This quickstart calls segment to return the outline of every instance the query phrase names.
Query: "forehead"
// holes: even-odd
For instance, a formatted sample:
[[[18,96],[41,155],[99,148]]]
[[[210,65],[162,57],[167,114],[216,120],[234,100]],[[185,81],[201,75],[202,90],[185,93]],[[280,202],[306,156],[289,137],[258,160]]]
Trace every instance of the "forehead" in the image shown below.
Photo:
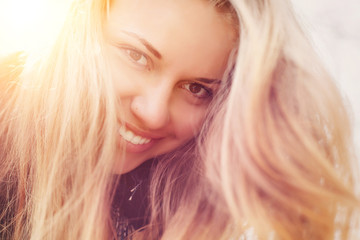
[[[114,0],[111,7],[107,27],[109,34],[115,37],[121,38],[123,31],[132,32],[140,36],[148,41],[164,56],[164,60],[174,61],[191,57],[191,61],[182,62],[183,67],[206,60],[209,60],[198,66],[198,68],[203,67],[207,69],[226,62],[227,57],[235,41],[235,35],[231,25],[217,9],[208,1],[200,0]],[[212,59],[217,59],[217,61],[209,61]]]
[[[140,20],[162,23],[168,19],[177,19],[184,24],[197,18],[197,22],[202,19],[209,21],[210,20],[209,16],[213,17],[209,24],[214,23],[215,18],[217,23],[221,22],[221,24],[230,23],[228,15],[228,11],[224,10],[224,6],[220,7],[216,6],[219,1],[209,0],[134,0],[111,0],[110,12],[116,12],[124,17],[129,16],[136,17]],[[148,16],[154,16],[149,20]]]

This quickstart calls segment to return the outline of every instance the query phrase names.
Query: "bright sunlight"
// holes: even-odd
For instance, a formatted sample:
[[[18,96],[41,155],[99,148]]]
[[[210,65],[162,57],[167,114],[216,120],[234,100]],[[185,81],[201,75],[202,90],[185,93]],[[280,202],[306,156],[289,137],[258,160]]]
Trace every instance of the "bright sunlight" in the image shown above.
[[[51,41],[58,32],[62,24],[71,0],[0,0],[0,55],[4,55],[16,51],[22,50],[29,51],[39,49],[39,50]]]

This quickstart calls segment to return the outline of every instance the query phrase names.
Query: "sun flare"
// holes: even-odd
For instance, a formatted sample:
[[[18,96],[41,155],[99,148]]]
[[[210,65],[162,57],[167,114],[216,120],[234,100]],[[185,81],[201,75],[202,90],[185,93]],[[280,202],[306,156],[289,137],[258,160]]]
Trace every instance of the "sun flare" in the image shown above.
[[[40,48],[49,42],[56,34],[60,28],[66,14],[66,10],[69,6],[71,0],[0,0],[0,55],[8,54],[15,51],[24,50],[26,51]]]

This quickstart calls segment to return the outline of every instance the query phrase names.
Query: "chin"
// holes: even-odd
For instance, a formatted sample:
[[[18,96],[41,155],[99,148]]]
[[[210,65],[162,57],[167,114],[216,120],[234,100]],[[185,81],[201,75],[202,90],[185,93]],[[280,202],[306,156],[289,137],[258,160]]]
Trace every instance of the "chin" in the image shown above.
[[[135,169],[143,163],[150,159],[138,159],[128,156],[124,162],[122,161],[118,161],[115,166],[114,169],[114,173],[117,174],[124,174],[129,172]]]

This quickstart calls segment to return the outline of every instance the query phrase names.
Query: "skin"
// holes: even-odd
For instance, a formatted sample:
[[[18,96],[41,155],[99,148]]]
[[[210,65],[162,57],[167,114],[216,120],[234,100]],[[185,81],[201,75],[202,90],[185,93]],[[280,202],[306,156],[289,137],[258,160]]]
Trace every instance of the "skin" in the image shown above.
[[[184,0],[179,1],[161,0],[115,0],[112,4],[108,20],[105,27],[109,54],[111,71],[115,86],[115,90],[121,104],[121,113],[119,109],[119,127],[123,130],[118,136],[119,148],[117,158],[121,159],[122,155],[120,145],[125,142],[125,162],[119,161],[114,171],[121,174],[132,170],[145,161],[161,154],[169,152],[182,145],[194,137],[199,131],[204,120],[208,106],[218,88],[227,64],[228,57],[234,45],[234,35],[230,25],[222,17],[213,6],[204,1]],[[123,133],[130,130],[145,144],[132,144],[129,138],[126,141]]]

